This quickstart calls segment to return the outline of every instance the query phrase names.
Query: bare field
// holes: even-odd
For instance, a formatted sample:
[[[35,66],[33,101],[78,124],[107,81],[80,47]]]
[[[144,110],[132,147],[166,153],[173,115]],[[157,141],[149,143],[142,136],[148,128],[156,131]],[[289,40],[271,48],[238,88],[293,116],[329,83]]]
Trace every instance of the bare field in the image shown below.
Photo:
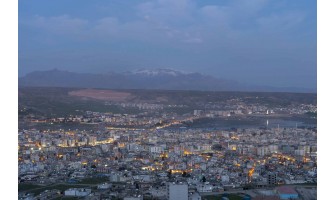
[[[111,90],[106,90],[88,89],[84,89],[82,90],[70,91],[68,94],[71,96],[83,97],[101,100],[110,101],[125,101],[129,96],[130,98],[131,94],[126,92],[118,92]]]

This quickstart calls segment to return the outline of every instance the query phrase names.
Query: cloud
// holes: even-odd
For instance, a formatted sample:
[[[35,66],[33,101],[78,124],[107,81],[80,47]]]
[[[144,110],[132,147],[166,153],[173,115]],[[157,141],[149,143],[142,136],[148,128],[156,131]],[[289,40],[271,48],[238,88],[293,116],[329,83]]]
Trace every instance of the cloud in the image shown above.
[[[259,12],[265,8],[271,1],[267,0],[251,0],[253,1],[247,0],[233,0],[231,4],[231,8],[238,14],[244,15],[248,15],[248,16],[257,14]]]
[[[189,43],[198,44],[203,43],[203,40],[200,38],[191,38],[184,40],[184,42]]]
[[[272,32],[282,33],[297,26],[304,21],[305,17],[305,13],[298,11],[290,11],[292,12],[280,13],[276,13],[269,15],[271,16],[262,17],[256,20],[259,26],[259,28],[263,31]]]
[[[200,10],[201,14],[210,21],[214,20],[217,21],[226,21],[229,17],[230,8],[225,6],[208,5],[203,7]]]
[[[196,6],[195,2],[190,0],[160,0],[156,1],[149,1],[142,3],[137,6],[137,10],[141,16],[148,16],[156,19],[157,20],[167,23],[177,24],[180,22],[184,23],[184,22],[188,20],[191,21],[193,20],[192,13],[197,9]]]
[[[120,28],[120,24],[118,19],[113,17],[107,17],[105,18],[99,19],[98,21],[93,24],[95,24],[92,29],[93,32],[99,35],[115,35],[120,31],[119,26]]]
[[[155,20],[158,18],[154,18],[147,15],[146,15],[143,17],[147,23],[155,29],[164,34],[167,38],[168,39],[177,40],[177,42],[192,43],[196,44],[198,43],[202,43],[203,41],[201,37],[200,38],[199,33],[191,33],[189,30],[177,27],[172,27],[168,25],[161,21]]]
[[[88,21],[83,19],[70,17],[69,15],[64,15],[52,17],[47,18],[47,17],[40,16],[36,15],[37,16],[34,16],[32,20],[24,22],[27,24],[37,28],[42,29],[55,34],[67,34],[76,35],[82,33],[85,29],[89,22]]]
[[[187,0],[159,0],[155,1],[149,0],[134,6],[137,18],[133,18],[128,20],[120,20],[117,15],[106,16],[99,19],[84,19],[67,15],[63,15],[51,17],[36,16],[30,21],[30,25],[53,34],[68,36],[76,39],[78,38],[95,39],[99,41],[105,39],[128,39],[165,44],[168,41],[174,44],[199,44],[203,43],[214,44],[218,42],[217,40],[230,42],[230,40],[237,40],[250,34],[258,34],[263,31],[278,30],[286,31],[301,23],[304,19],[302,13],[296,12],[290,12],[282,13],[274,12],[266,14],[260,12],[268,7],[270,1],[264,0],[255,0],[251,2],[250,0],[228,1],[226,3],[218,5],[197,5],[197,1]]]
[[[137,10],[140,16],[151,26],[167,37],[164,39],[173,40],[176,42],[189,43],[202,43],[203,41],[199,33],[196,29],[194,34],[192,28],[194,28],[198,22],[196,18],[197,10],[195,2],[190,0],[160,0],[158,1],[148,1],[137,6]]]

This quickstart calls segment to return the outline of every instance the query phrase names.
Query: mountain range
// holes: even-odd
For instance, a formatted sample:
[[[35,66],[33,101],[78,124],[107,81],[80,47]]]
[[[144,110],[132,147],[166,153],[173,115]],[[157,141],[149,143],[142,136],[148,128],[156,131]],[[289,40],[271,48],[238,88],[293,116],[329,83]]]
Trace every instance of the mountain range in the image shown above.
[[[152,89],[175,90],[192,90],[215,91],[247,91],[270,92],[293,92],[316,93],[316,89],[298,88],[288,87],[284,88],[278,87],[260,86],[243,84],[235,81],[226,80],[203,74],[185,72],[169,69],[142,69],[120,73],[115,73],[115,72],[103,74],[79,73],[52,69],[54,70],[42,71],[35,71],[19,78],[19,87],[67,87],[90,88],[119,89]]]

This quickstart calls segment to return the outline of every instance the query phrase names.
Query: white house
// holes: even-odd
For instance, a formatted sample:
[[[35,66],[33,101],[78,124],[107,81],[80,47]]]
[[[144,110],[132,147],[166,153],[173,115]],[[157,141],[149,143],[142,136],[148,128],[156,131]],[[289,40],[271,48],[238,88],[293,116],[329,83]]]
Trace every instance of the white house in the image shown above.
[[[91,189],[83,188],[70,188],[67,190],[65,190],[65,196],[72,196],[83,197],[89,195],[91,193]]]

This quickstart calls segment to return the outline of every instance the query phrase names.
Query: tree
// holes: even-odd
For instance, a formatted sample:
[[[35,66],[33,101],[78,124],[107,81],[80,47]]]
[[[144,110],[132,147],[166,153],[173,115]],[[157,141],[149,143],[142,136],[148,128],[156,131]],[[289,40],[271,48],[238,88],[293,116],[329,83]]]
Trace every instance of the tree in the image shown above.
[[[221,151],[222,150],[222,146],[219,144],[215,144],[212,146],[212,150]]]
[[[205,176],[204,175],[202,178],[202,182],[204,182],[205,184],[206,180]]]
[[[184,171],[183,170],[182,177],[186,177],[187,175],[188,174]]]
[[[171,169],[169,170],[167,175],[170,180],[172,177],[172,170]]]

